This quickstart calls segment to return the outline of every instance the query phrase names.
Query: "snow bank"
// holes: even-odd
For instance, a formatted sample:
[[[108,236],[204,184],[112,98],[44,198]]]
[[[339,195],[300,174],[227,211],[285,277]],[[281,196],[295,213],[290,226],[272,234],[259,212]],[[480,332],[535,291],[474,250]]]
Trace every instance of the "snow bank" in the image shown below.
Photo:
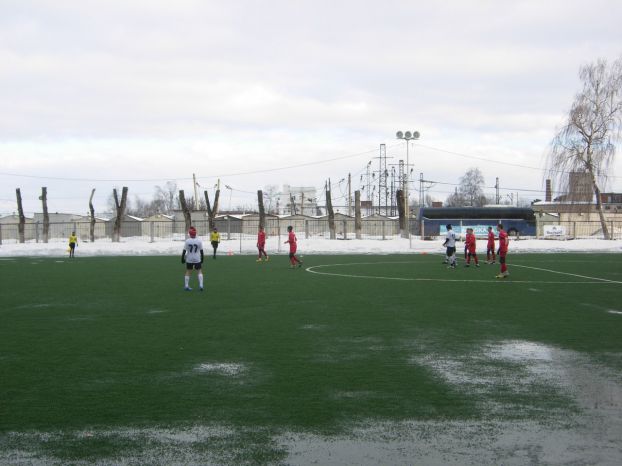
[[[300,255],[317,254],[392,254],[443,253],[442,240],[428,241],[412,238],[411,240],[399,238],[384,240],[355,239],[345,240],[310,239],[299,238],[298,247]],[[164,240],[151,243],[142,239],[127,239],[114,243],[104,240],[92,243],[80,242],[75,256],[112,256],[135,255],[149,256],[158,255],[180,255],[183,247],[183,242],[178,240]],[[527,239],[511,240],[510,253],[540,252],[544,253],[563,252],[613,252],[622,253],[622,241],[609,241],[594,239],[582,239],[563,241]],[[67,255],[67,245],[63,242],[46,243],[4,244],[0,245],[0,257],[40,256],[59,257]],[[236,240],[222,241],[218,251],[219,255],[239,254],[252,255],[256,253],[256,242],[252,240]],[[265,246],[268,254],[286,254],[288,250],[286,244],[279,244],[278,238],[270,238]],[[485,241],[478,241],[478,252],[485,255]],[[205,238],[204,243],[206,254],[211,254],[211,246]],[[462,242],[458,247],[459,252]]]

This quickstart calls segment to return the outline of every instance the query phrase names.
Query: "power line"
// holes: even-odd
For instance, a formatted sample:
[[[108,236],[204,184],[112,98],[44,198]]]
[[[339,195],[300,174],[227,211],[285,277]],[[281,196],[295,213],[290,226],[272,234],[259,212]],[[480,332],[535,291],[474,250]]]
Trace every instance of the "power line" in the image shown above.
[[[470,155],[458,152],[452,151],[447,150],[426,145],[418,143],[416,147],[420,147],[439,152],[441,152],[465,158],[477,160],[522,168],[546,172],[566,174],[573,173],[570,171],[550,169],[546,169],[508,162],[501,161],[487,158],[479,156]],[[622,176],[607,175],[608,178],[622,178]]]
[[[305,167],[358,157],[375,152],[375,150],[368,151],[311,162],[273,168],[249,171],[243,172],[225,173],[202,177],[197,179],[208,179],[237,176],[241,176],[258,174]],[[63,181],[96,182],[146,182],[169,181],[192,181],[193,177],[157,178],[135,179],[106,179],[84,178],[57,177],[33,175],[27,175],[14,173],[0,172],[0,176],[9,176],[26,178],[43,179]]]

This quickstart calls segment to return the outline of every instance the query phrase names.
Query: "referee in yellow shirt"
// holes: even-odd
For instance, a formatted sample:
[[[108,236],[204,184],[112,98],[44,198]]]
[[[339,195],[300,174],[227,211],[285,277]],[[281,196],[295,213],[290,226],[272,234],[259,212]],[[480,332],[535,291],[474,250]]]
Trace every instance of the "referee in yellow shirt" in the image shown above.
[[[213,259],[216,259],[216,255],[218,246],[220,242],[220,235],[215,226],[210,234],[210,241],[213,248]]]
[[[78,244],[78,240],[75,231],[73,231],[70,236],[69,239],[69,257],[72,258],[75,256],[75,248]]]

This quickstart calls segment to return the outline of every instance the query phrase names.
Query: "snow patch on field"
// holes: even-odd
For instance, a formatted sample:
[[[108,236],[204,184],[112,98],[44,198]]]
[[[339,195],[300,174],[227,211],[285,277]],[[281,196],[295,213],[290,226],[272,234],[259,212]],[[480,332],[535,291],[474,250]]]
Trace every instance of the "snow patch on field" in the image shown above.
[[[194,367],[194,371],[201,373],[208,373],[221,375],[228,376],[237,376],[245,372],[247,368],[244,364],[236,363],[210,362],[212,363],[202,363]]]

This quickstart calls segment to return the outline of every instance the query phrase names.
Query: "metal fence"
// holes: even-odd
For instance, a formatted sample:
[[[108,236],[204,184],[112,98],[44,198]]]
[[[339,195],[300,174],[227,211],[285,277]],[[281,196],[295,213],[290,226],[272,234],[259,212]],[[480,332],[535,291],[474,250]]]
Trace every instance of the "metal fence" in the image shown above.
[[[414,231],[417,236],[422,236],[427,239],[432,239],[442,236],[441,227],[449,223],[453,225],[459,237],[464,233],[463,227],[478,225],[487,225],[495,227],[498,222],[502,223],[506,231],[512,236],[527,238],[546,239],[605,239],[600,221],[564,221],[547,219],[543,221],[536,216],[535,222],[517,219],[501,219],[497,220],[483,219],[435,219],[431,220],[425,219],[418,221]],[[622,239],[622,221],[610,221],[606,222],[611,239]],[[485,236],[485,230],[478,233]],[[551,230],[550,226],[559,227]]]
[[[577,239],[600,238],[604,238],[603,227],[599,221],[548,221],[542,222],[538,221],[537,238],[551,238],[557,236],[561,239]],[[612,239],[622,239],[622,221],[605,221]],[[558,235],[547,235],[547,226],[556,225],[560,227]]]
[[[121,226],[121,237],[137,239],[153,242],[185,239],[186,227],[184,221],[124,221]],[[287,227],[291,225],[299,238],[330,238],[329,223],[323,219],[281,219],[267,218],[264,226],[267,235],[271,237],[287,235]],[[233,218],[215,219],[214,224],[223,240],[239,240],[256,238],[259,224],[259,220],[246,220]],[[90,222],[61,222],[49,224],[48,242],[65,242],[74,231],[82,242],[90,240]],[[362,220],[361,239],[390,239],[399,235],[399,224],[397,220]],[[354,219],[340,220],[335,220],[335,236],[340,239],[354,239],[356,235]],[[0,224],[0,244],[19,242],[19,225],[15,223]],[[24,224],[24,241],[29,242],[44,242],[43,223],[31,223]],[[112,222],[96,222],[94,230],[94,240],[112,240],[113,226]],[[206,219],[192,222],[202,237],[209,237],[209,224]]]
[[[186,235],[186,227],[184,221],[125,221],[121,227],[121,237],[139,239],[149,242],[183,240]],[[267,218],[265,225],[266,234],[270,237],[287,236],[287,226],[291,225],[299,238],[321,238],[330,239],[330,230],[326,219],[281,219]],[[556,236],[560,239],[587,238],[603,238],[601,222],[587,221],[538,221],[528,234],[520,233],[521,237],[548,238],[546,226],[558,225],[563,233]],[[215,219],[215,225],[219,232],[222,240],[242,240],[256,238],[259,224],[258,220],[246,220],[234,218]],[[397,219],[377,220],[363,220],[360,235],[361,239],[384,240],[400,237],[399,223]],[[75,231],[80,241],[90,241],[90,222],[63,222],[49,224],[48,242],[65,242],[71,233]],[[441,235],[437,222],[430,222],[410,219],[410,234],[428,239],[434,239]],[[340,239],[356,239],[355,219],[340,219],[335,221],[335,238]],[[25,223],[24,228],[24,238],[26,242],[44,242],[43,223]],[[19,242],[18,223],[0,224],[0,244]],[[112,239],[113,222],[96,222],[94,231],[95,241]],[[615,239],[622,239],[622,221],[608,221],[609,233]],[[207,220],[193,222],[201,237],[209,237],[209,224]],[[490,224],[490,220],[463,220],[464,225],[476,222]],[[459,222],[443,220],[439,221],[458,225]]]

